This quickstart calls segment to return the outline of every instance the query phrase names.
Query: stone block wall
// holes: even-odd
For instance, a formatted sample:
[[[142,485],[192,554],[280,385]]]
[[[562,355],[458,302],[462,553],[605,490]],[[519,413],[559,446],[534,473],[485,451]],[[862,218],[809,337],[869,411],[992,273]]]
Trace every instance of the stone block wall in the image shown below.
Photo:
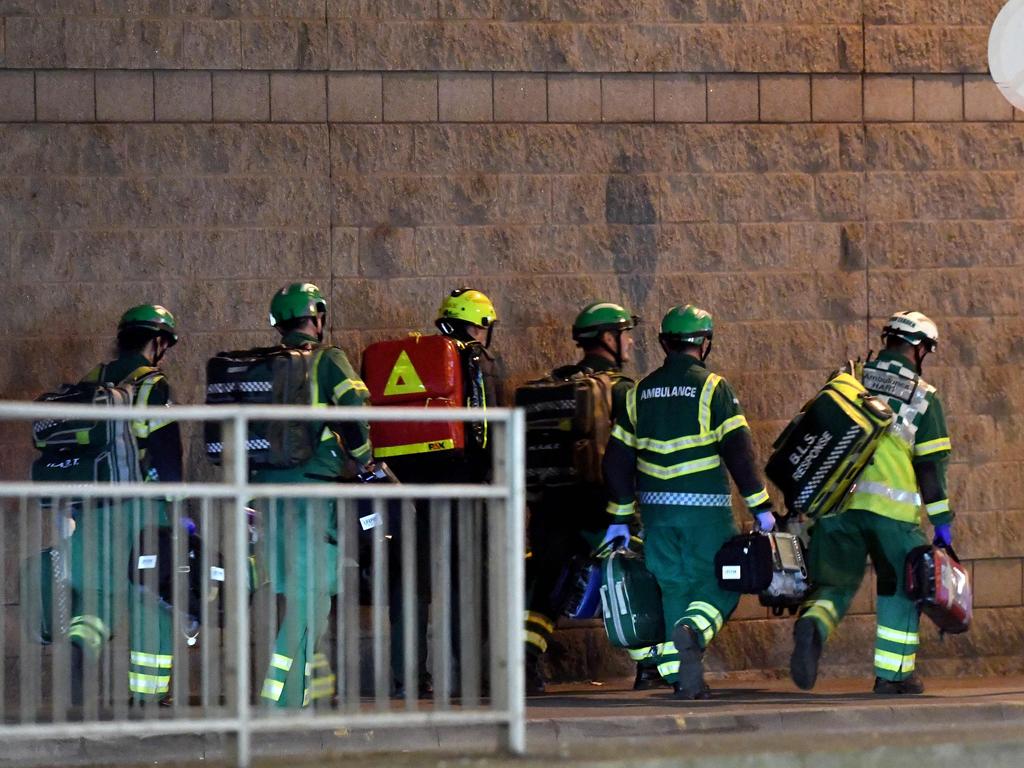
[[[128,304],[156,300],[174,309],[183,337],[166,362],[179,401],[200,401],[203,360],[216,350],[270,342],[265,312],[273,290],[301,277],[330,292],[332,337],[355,358],[366,343],[412,329],[429,330],[442,294],[467,283],[493,295],[501,321],[495,341],[517,382],[574,356],[567,326],[580,306],[594,299],[621,300],[644,317],[635,369],[644,372],[658,364],[655,324],[670,304],[693,301],[714,311],[717,325],[713,366],[731,379],[750,416],[760,454],[836,362],[876,346],[879,323],[896,308],[919,307],[938,320],[943,339],[926,372],[944,394],[956,452],[950,475],[959,551],[972,561],[978,592],[978,626],[966,638],[928,639],[920,655],[927,671],[1020,671],[1024,487],[1021,458],[1024,270],[1024,115],[1003,102],[986,73],[986,37],[1002,1],[825,0],[0,0],[0,304],[6,332],[0,342],[0,398],[23,399],[80,374],[109,351],[116,317]],[[746,604],[718,646],[722,668],[784,667],[790,625]],[[869,669],[872,598],[868,587],[826,659],[836,671]],[[0,427],[0,475],[20,478],[31,458],[23,424]],[[189,432],[194,472],[203,474],[196,436]]]

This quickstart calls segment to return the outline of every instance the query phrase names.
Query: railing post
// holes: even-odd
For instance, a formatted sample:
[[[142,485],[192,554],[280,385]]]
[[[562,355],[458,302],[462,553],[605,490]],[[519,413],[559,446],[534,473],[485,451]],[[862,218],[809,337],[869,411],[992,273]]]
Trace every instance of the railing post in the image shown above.
[[[508,608],[510,619],[507,624],[508,662],[508,750],[514,754],[523,754],[526,750],[526,722],[523,618],[525,610],[525,427],[524,411],[515,408],[507,419],[505,434],[505,457],[506,477],[509,493],[505,508],[506,522],[506,566],[508,570]]]
[[[235,644],[236,666],[235,670],[237,718],[238,729],[236,739],[236,763],[239,768],[248,768],[251,760],[251,747],[249,691],[250,687],[250,661],[249,657],[250,629],[248,618],[248,578],[246,564],[248,560],[248,537],[246,513],[248,502],[248,467],[247,446],[248,418],[243,412],[233,417],[233,467],[232,478],[235,494],[232,530],[234,549],[232,580],[234,588],[229,592],[233,597],[232,614],[235,627]]]

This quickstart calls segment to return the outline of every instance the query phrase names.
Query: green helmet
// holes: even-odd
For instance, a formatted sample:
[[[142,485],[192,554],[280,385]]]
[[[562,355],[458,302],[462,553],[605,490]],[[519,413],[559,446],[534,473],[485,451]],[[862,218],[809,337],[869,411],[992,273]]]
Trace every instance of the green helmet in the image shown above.
[[[327,313],[327,303],[318,287],[310,283],[294,283],[283,288],[274,295],[270,308],[270,326],[276,326],[289,320],[308,317],[315,317],[320,313]]]
[[[663,318],[660,336],[665,339],[670,339],[698,345],[705,339],[711,340],[713,335],[713,320],[710,313],[691,304],[674,306]]]
[[[170,346],[176,344],[178,340],[175,318],[171,312],[161,305],[149,304],[144,304],[130,308],[121,316],[118,326],[118,332],[130,328],[138,328],[151,330],[166,335],[170,340]]]
[[[577,316],[572,327],[572,338],[577,341],[598,338],[603,332],[631,330],[640,322],[640,318],[632,314],[620,305],[608,302],[597,302],[586,306]]]

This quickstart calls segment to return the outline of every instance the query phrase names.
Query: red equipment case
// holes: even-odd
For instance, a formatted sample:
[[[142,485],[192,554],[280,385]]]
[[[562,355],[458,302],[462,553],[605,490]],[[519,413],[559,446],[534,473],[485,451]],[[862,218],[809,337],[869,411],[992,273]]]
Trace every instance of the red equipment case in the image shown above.
[[[943,633],[956,634],[966,632],[972,620],[973,595],[969,574],[959,561],[953,551],[933,546],[925,545],[914,549],[908,554],[906,562],[906,593],[913,599],[917,600],[922,610]]]
[[[456,341],[440,335],[412,335],[403,339],[383,341],[370,345],[363,353],[362,368],[364,380],[370,392],[370,403],[376,406],[391,406],[439,408],[463,407],[464,403],[463,375],[459,349]],[[465,430],[462,421],[446,422],[371,422],[371,437],[375,457],[380,459],[449,450],[460,451],[465,448]]]

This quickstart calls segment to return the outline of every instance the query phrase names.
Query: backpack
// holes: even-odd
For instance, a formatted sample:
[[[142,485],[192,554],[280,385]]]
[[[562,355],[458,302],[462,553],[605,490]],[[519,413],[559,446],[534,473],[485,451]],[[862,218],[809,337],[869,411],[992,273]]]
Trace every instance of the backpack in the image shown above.
[[[233,404],[248,405],[310,405],[313,401],[313,373],[326,347],[311,345],[295,348],[281,346],[235,351],[221,352],[208,360],[206,370],[206,404],[215,405]],[[291,468],[310,460],[320,441],[323,424],[305,421],[251,420],[248,424],[246,447],[250,469]],[[224,451],[221,421],[208,421],[203,425],[207,457],[213,464],[221,464]]]
[[[370,392],[370,403],[375,406],[396,406],[414,408],[456,408],[465,405],[463,364],[458,343],[452,339],[439,335],[411,335],[402,339],[377,342],[367,347],[362,356],[362,376]],[[445,451],[463,452],[466,444],[466,427],[462,421],[444,422],[370,422],[375,459],[382,459]]]
[[[42,453],[31,466],[31,480],[79,483],[92,482],[141,482],[143,478],[139,448],[130,420],[60,418],[36,420],[32,425],[34,446]],[[148,383],[152,384],[163,375],[156,367],[142,366],[117,383],[103,381],[105,369],[100,367],[94,380],[85,379],[76,384],[66,384],[56,391],[40,395],[38,402],[116,406],[130,406],[134,404],[138,390]]]
[[[810,400],[777,438],[765,469],[766,476],[783,492],[787,509],[792,514],[804,514],[812,518],[836,509],[851,486],[870,459],[896,416],[883,398],[872,395],[854,375],[856,366],[851,363],[843,370],[833,375],[823,388]]]
[[[560,376],[558,370],[546,377],[529,382],[515,390],[515,405],[524,408],[526,415],[527,492],[533,497],[545,488],[583,484],[603,485],[602,460],[612,429],[612,397],[615,378],[608,373],[583,369],[568,376]]]

